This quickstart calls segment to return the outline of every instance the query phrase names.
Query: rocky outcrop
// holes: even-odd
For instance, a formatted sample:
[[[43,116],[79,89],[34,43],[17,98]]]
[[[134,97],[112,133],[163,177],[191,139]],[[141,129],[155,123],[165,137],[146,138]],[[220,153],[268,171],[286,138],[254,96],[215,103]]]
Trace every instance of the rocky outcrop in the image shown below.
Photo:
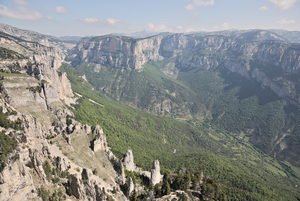
[[[81,178],[79,175],[75,174],[72,175],[72,181],[71,186],[72,192],[75,197],[80,200],[89,200],[102,201],[107,199],[107,196],[103,190],[100,185],[91,179],[92,172],[88,169],[84,168],[81,174]]]
[[[99,125],[96,125],[93,130],[92,132],[93,134],[93,138],[100,137],[98,136],[104,135],[103,130]]]
[[[133,181],[131,177],[129,177],[127,185],[127,196],[130,196],[134,189],[134,185]]]
[[[45,52],[42,51],[37,49],[36,48],[40,46],[53,49],[53,51],[56,55],[51,63],[52,63],[54,68],[58,68],[66,55],[68,50],[74,47],[76,45],[66,40],[62,40],[58,38],[51,37],[32,31],[19,29],[5,24],[0,24],[0,31],[1,31],[7,34],[2,34],[2,35],[11,39],[9,35],[22,39],[17,41],[19,43],[24,43],[22,44],[30,47],[30,48],[45,54],[47,56],[53,56],[55,55],[50,55]],[[36,58],[37,62],[41,58]]]
[[[83,200],[85,199],[85,194],[84,189],[80,181],[80,179],[78,175],[76,174],[72,174],[71,177],[71,182],[72,180],[71,186],[72,192],[74,196],[78,199]]]
[[[83,125],[82,128],[83,131],[87,134],[91,133],[92,131],[90,126],[88,125]]]
[[[103,129],[98,125],[96,125],[93,131],[93,135],[94,139],[92,143],[93,143],[92,146],[94,152],[101,150],[107,150],[107,143],[105,134],[103,133]]]
[[[159,162],[160,161],[157,160],[153,161],[153,165],[151,171],[151,182],[154,186],[155,185],[161,181],[162,181],[162,175],[160,173],[160,167]]]
[[[122,163],[120,165],[120,174],[122,183],[124,184],[126,180],[124,167]]]
[[[57,167],[58,167],[60,171],[64,171],[68,170],[67,164],[64,158],[62,158],[58,156],[56,159],[57,163]]]
[[[7,165],[5,169],[0,173],[0,190],[1,188],[0,200],[22,200],[25,198],[33,197],[37,196],[32,193],[32,192],[35,188],[32,177],[30,173],[21,160],[15,160],[17,161],[13,161]]]
[[[121,161],[126,169],[130,171],[134,171],[136,170],[136,166],[134,162],[133,154],[131,149],[128,149],[123,158]]]

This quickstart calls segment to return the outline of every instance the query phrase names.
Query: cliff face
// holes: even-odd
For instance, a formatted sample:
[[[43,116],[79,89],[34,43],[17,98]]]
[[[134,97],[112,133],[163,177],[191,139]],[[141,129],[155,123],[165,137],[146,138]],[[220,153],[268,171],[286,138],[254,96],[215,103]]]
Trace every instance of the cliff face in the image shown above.
[[[222,62],[227,60],[232,56],[249,56],[249,58],[264,64],[271,63],[281,67],[284,72],[298,73],[300,68],[299,61],[299,45],[292,44],[280,41],[245,42],[240,39],[222,36],[208,36],[200,37],[191,35],[177,34],[172,35],[159,35],[144,39],[137,39],[127,38],[111,35],[100,37],[82,39],[73,50],[73,55],[67,59],[78,62],[93,62],[118,68],[124,68],[139,69],[145,63],[150,60],[161,59],[172,57],[180,56],[178,62],[184,67],[192,68],[201,66],[207,64],[206,69],[215,67]],[[212,60],[216,60],[215,64]]]
[[[160,57],[158,52],[160,43],[161,43],[162,35],[154,38],[148,39],[141,41],[125,37],[97,37],[92,39],[86,38],[82,39],[73,50],[72,55],[66,59],[72,61],[77,64],[81,62],[93,62],[117,68],[125,68],[140,69],[142,65],[146,62],[151,59],[159,59]]]
[[[201,67],[205,70],[212,69],[222,65],[232,72],[236,72],[247,78],[252,78],[262,83],[262,85],[270,87],[278,96],[283,97],[293,102],[300,103],[297,91],[288,88],[278,82],[278,78],[286,73],[291,74],[298,74],[300,70],[300,45],[279,41],[272,40],[256,41],[245,41],[235,37],[217,36],[204,36],[177,34],[172,35],[160,35],[142,39],[135,39],[110,35],[101,37],[89,38],[82,39],[72,51],[72,56],[68,56],[67,60],[72,61],[74,65],[84,62],[91,62],[113,67],[118,68],[141,69],[143,64],[151,60],[162,60],[168,58],[176,58],[174,65],[178,68],[185,68],[189,69]],[[270,76],[267,71],[274,71],[278,69],[279,73],[278,77]]]
[[[8,136],[12,141],[16,140],[16,147],[5,157],[0,159],[1,168],[0,177],[0,200],[41,200],[39,193],[46,189],[50,189],[52,198],[57,199],[64,197],[70,198],[74,196],[80,200],[105,200],[109,199],[126,200],[124,194],[120,191],[112,193],[113,189],[119,189],[115,179],[119,176],[108,159],[115,157],[107,146],[106,137],[101,127],[95,126],[93,133],[94,150],[90,148],[90,140],[88,135],[93,131],[90,126],[81,124],[74,119],[74,115],[68,108],[75,101],[71,86],[66,74],[56,70],[61,61],[61,54],[57,52],[55,48],[45,46],[37,43],[33,43],[8,35],[0,35],[0,48],[1,54],[0,67],[1,73],[0,103],[1,113],[7,113],[7,118],[19,127],[0,127],[1,137]],[[76,161],[67,157],[67,154],[76,155]],[[87,158],[93,163],[87,165],[87,161],[81,162]],[[61,192],[60,195],[52,195],[52,191]],[[91,172],[99,168],[99,174]],[[68,174],[72,180],[68,181]],[[84,157],[81,156],[84,149]],[[103,189],[109,191],[104,193]]]
[[[64,58],[66,55],[68,50],[74,47],[76,45],[75,44],[69,41],[63,40],[61,40],[57,38],[48,36],[32,31],[20,29],[4,24],[0,24],[0,34],[7,34],[11,36],[17,37],[18,39],[28,41],[34,43],[40,44],[47,47],[51,47],[55,49],[55,51],[59,54]]]

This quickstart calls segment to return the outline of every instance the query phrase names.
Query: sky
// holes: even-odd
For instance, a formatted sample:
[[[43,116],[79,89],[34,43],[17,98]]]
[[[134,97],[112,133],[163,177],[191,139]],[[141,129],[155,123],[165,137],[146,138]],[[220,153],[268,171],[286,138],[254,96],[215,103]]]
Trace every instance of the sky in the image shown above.
[[[232,29],[276,29],[295,30],[300,31],[300,0],[0,0],[0,23],[7,24],[18,28],[30,30],[45,34],[57,36],[79,36],[102,35],[113,33],[130,33],[139,32],[144,30],[148,32],[174,32],[185,33],[195,31],[214,31]]]

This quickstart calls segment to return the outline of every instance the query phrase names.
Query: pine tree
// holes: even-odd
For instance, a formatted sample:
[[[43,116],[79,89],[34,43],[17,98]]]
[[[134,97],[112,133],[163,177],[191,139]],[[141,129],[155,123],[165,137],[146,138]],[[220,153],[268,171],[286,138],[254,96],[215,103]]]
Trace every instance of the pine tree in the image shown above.
[[[166,182],[166,185],[165,194],[168,195],[171,193],[171,190],[169,182]]]
[[[162,194],[164,195],[168,195],[172,192],[171,191],[170,185],[168,181],[164,181],[162,188]]]
[[[131,201],[137,201],[138,200],[137,196],[138,198],[138,195],[135,189],[134,190],[132,194],[129,199]]]

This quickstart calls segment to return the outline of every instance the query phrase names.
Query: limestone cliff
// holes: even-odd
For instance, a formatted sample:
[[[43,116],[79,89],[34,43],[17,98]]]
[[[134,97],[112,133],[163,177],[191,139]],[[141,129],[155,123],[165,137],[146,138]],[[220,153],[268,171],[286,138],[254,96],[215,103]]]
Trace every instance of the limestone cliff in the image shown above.
[[[67,57],[67,61],[72,61],[74,65],[84,62],[93,62],[105,66],[109,66],[118,68],[141,69],[143,64],[151,60],[162,60],[168,58],[174,58],[175,62],[170,66],[174,65],[178,69],[184,69],[201,68],[204,70],[214,69],[218,67],[224,67],[233,72],[239,73],[246,78],[253,78],[260,82],[265,86],[269,86],[278,96],[283,97],[291,102],[300,104],[300,97],[296,91],[280,83],[280,75],[276,78],[271,77],[265,72],[267,68],[280,71],[281,75],[285,74],[298,74],[300,71],[300,45],[277,40],[270,40],[246,41],[240,38],[216,35],[210,35],[200,36],[196,34],[185,35],[183,34],[172,34],[170,35],[159,35],[143,39],[136,39],[125,37],[110,35],[91,38],[83,38],[72,51],[72,55]],[[161,70],[170,76],[176,78],[176,71],[170,69],[166,65],[166,69]],[[266,80],[260,77],[268,79],[269,84],[265,85]],[[256,68],[260,71],[254,70]]]
[[[75,46],[75,45],[72,41],[62,40],[59,39],[54,37],[48,36],[32,31],[20,29],[4,24],[0,24],[0,35],[7,35],[5,34],[12,36],[17,37],[19,41],[22,40],[26,41],[27,45],[32,45],[33,49],[35,45],[39,46],[43,46],[51,48],[55,51],[55,53],[59,55],[63,60],[66,55],[67,55],[67,51]],[[58,67],[60,66],[59,64]]]

